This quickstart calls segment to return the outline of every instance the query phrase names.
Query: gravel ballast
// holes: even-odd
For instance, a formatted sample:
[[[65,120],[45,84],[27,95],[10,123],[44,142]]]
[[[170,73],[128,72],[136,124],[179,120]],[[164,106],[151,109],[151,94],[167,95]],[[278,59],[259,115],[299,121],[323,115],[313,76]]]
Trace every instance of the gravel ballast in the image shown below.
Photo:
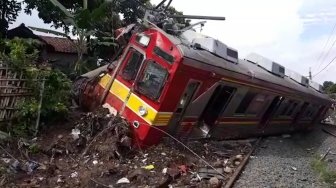
[[[241,175],[234,185],[235,188],[248,187],[266,188],[270,187],[300,187],[304,188],[331,187],[319,179],[319,175],[312,170],[311,163],[314,157],[322,155],[330,148],[332,152],[336,152],[336,138],[322,131],[321,126],[317,126],[314,131],[307,133],[297,133],[292,135],[288,138],[285,136],[272,137],[264,138],[252,155],[249,161]],[[336,159],[336,155],[328,154],[325,160],[330,164],[328,164],[332,169],[335,165]]]

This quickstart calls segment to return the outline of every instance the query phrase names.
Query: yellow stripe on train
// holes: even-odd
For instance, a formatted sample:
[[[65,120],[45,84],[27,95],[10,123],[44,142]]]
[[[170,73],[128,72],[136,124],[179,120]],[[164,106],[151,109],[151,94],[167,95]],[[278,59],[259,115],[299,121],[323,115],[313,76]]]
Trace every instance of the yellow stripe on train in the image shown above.
[[[166,126],[172,116],[172,112],[158,112],[148,104],[145,102],[140,98],[134,94],[132,93],[129,98],[126,104],[127,107],[137,114],[148,123],[152,125]],[[121,100],[124,101],[126,100],[128,95],[129,95],[130,89],[126,86],[116,79],[115,79],[110,89],[110,93],[114,94],[117,97]],[[111,76],[107,74],[103,76],[99,83],[104,89],[106,88],[107,84],[111,78]],[[141,106],[147,109],[147,114],[143,116],[142,117],[139,113],[139,109]]]

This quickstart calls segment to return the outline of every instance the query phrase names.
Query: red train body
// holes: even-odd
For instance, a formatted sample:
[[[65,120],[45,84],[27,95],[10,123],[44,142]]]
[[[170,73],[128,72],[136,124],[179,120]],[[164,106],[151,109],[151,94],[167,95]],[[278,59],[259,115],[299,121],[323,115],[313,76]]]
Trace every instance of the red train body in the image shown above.
[[[224,58],[203,49],[190,45],[187,39],[170,35],[155,26],[132,35],[121,55],[114,63],[84,75],[83,78],[90,78],[95,77],[97,82],[90,82],[82,87],[81,104],[92,107],[96,104],[101,104],[110,109],[111,113],[119,114],[126,119],[133,131],[135,144],[142,146],[149,146],[158,143],[164,135],[158,128],[177,137],[212,137],[216,139],[241,138],[251,136],[273,134],[299,130],[306,130],[323,119],[332,102],[328,97],[308,86],[301,85],[289,77],[280,77],[251,62],[238,59],[238,52],[228,48],[228,57]]]

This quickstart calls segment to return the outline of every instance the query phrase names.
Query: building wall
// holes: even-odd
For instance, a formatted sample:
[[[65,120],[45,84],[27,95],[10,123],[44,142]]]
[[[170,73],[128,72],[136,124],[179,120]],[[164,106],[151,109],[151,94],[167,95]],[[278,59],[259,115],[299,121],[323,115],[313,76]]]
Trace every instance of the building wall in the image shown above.
[[[47,60],[50,60],[53,68],[56,68],[62,71],[63,73],[68,74],[73,70],[74,63],[77,61],[77,54],[71,53],[63,53],[53,52],[49,52],[45,54]]]

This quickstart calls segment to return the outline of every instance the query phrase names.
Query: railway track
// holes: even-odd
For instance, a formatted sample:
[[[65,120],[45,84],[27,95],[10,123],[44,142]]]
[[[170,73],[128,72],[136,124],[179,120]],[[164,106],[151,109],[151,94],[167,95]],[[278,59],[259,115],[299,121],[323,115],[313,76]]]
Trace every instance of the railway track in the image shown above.
[[[262,139],[262,137],[259,137],[252,146],[251,150],[249,151],[247,155],[245,155],[241,163],[236,169],[232,175],[229,180],[225,185],[224,188],[232,188],[236,180],[237,180],[244,169],[249,160],[251,155],[259,145]]]

